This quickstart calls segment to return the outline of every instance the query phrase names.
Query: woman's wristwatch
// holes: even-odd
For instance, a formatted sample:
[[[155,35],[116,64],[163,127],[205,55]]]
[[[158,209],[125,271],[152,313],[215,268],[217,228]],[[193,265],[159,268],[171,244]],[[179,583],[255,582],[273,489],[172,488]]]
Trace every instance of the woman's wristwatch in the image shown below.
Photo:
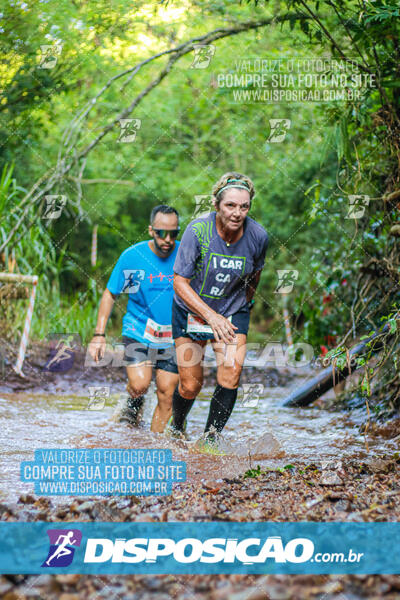
[[[99,337],[100,336],[105,338],[106,337],[105,333],[95,333],[94,332],[93,337],[97,337],[95,336]]]

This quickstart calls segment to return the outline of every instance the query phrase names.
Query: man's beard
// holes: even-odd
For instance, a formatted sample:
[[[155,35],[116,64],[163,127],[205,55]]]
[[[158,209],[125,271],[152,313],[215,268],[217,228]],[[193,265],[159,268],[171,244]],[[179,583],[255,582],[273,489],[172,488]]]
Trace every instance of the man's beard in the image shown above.
[[[159,245],[155,237],[153,237],[153,240],[156,250],[160,253],[164,255],[165,255],[169,254],[172,250],[172,246],[168,251],[163,250]]]

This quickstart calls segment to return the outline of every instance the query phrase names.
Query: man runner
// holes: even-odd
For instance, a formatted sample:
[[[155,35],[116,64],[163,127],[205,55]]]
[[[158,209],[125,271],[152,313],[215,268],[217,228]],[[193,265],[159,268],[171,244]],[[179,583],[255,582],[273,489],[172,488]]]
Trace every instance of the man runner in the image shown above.
[[[161,433],[171,415],[172,409],[172,395],[178,381],[178,373],[175,348],[173,344],[171,325],[171,310],[173,294],[173,267],[179,244],[176,240],[179,232],[179,215],[175,209],[166,205],[159,205],[152,209],[148,231],[152,239],[132,245],[121,254],[110,277],[100,303],[96,329],[89,347],[90,354],[96,362],[104,356],[105,348],[105,328],[116,298],[121,293],[128,293],[127,311],[123,319],[122,340],[125,347],[124,360],[128,363],[127,370],[128,381],[127,390],[130,396],[121,414],[120,420],[137,426],[145,395],[151,382],[153,366],[156,370],[156,383],[158,403],[151,422],[151,431]]]

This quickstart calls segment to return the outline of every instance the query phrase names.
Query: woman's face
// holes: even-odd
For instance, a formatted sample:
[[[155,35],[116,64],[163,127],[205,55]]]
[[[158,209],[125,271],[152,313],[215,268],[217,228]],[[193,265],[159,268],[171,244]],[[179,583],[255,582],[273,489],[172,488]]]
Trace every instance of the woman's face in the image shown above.
[[[215,204],[217,214],[223,227],[232,231],[236,231],[241,228],[250,208],[250,195],[248,191],[241,188],[229,188],[222,193],[223,197],[218,206]]]

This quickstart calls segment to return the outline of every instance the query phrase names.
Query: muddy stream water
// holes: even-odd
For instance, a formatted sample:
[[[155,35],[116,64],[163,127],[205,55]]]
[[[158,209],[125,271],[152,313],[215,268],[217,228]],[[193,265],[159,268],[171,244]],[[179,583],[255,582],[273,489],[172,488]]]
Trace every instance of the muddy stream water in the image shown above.
[[[112,387],[112,393],[102,410],[88,410],[88,392],[83,385],[81,393],[70,394],[65,390],[52,394],[40,392],[0,393],[0,425],[2,434],[0,438],[1,465],[0,478],[0,501],[15,501],[21,493],[33,493],[33,484],[20,482],[20,462],[33,459],[35,449],[43,448],[172,448],[174,460],[187,461],[187,482],[217,481],[224,477],[232,478],[257,465],[263,468],[283,466],[297,460],[309,462],[350,457],[363,459],[399,449],[395,441],[377,437],[368,439],[369,453],[359,426],[365,420],[365,411],[335,411],[317,407],[303,409],[283,408],[282,403],[292,390],[314,375],[315,371],[302,369],[285,387],[265,387],[256,407],[246,406],[239,400],[225,430],[222,444],[227,456],[213,456],[201,454],[193,450],[194,442],[202,435],[213,387],[204,387],[190,414],[188,426],[189,442],[173,441],[164,435],[150,433],[150,421],[156,402],[154,382],[147,394],[142,426],[136,429],[118,421],[117,398],[125,390],[122,383]],[[65,497],[52,497],[53,502],[65,501]]]

